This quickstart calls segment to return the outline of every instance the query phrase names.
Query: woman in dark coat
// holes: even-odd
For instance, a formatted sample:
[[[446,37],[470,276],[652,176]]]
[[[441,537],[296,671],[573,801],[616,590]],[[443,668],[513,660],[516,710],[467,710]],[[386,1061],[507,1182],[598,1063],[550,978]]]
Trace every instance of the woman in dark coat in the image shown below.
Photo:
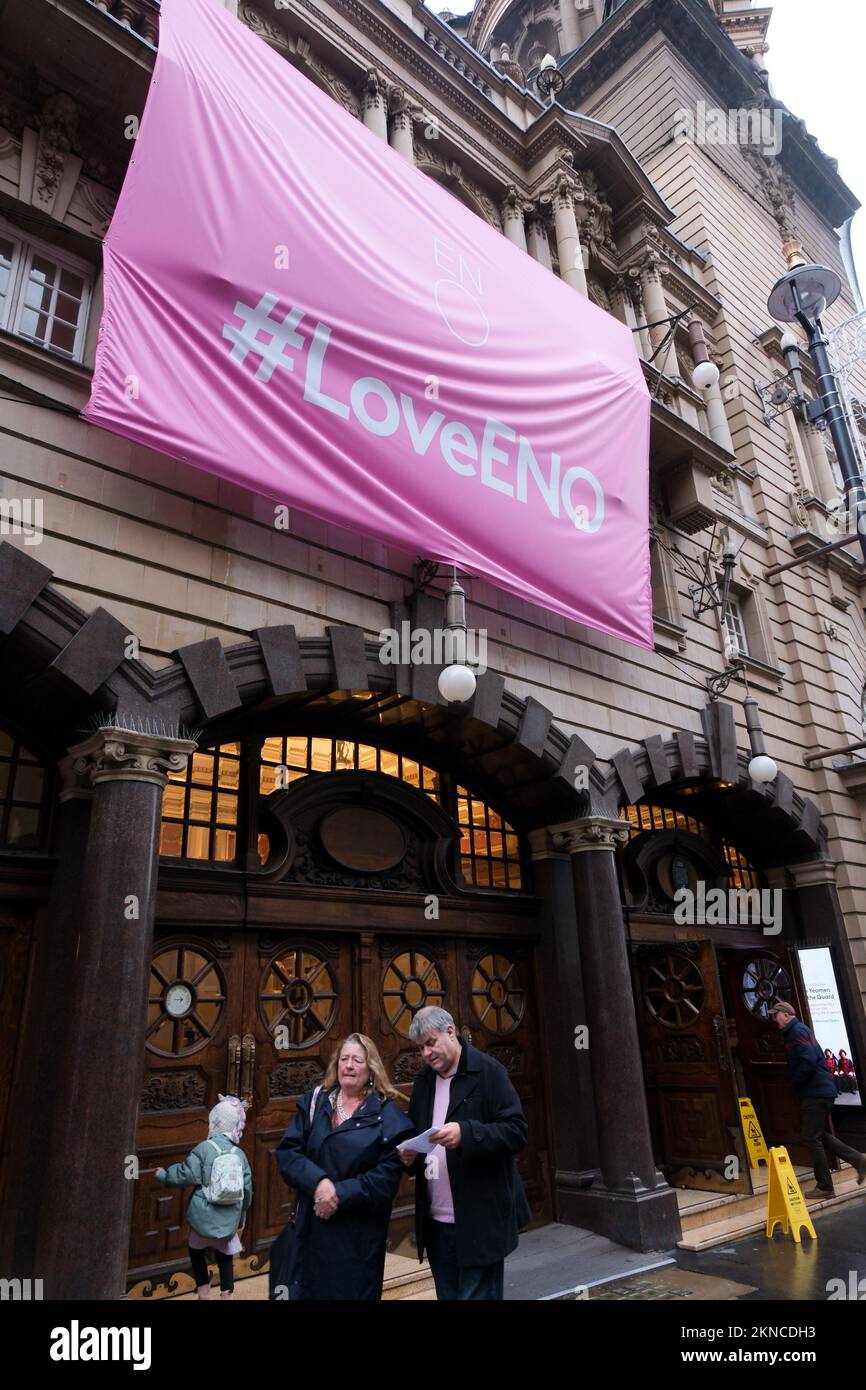
[[[293,1242],[287,1277],[292,1300],[380,1300],[382,1291],[388,1223],[403,1169],[395,1145],[415,1132],[396,1100],[404,1099],[390,1082],[374,1042],[362,1034],[350,1034],[333,1056],[321,1086],[301,1097],[293,1122],[285,1132],[275,1154],[284,1181],[299,1191]]]

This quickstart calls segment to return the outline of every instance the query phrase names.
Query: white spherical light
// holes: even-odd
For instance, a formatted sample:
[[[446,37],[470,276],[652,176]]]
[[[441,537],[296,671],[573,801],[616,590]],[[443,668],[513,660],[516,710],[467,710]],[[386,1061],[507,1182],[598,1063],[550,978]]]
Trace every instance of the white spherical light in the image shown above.
[[[720,379],[720,374],[718,366],[709,360],[696,365],[692,378],[694,386],[699,390],[705,390],[710,389],[718,384]]]
[[[439,691],[443,698],[451,703],[460,703],[469,700],[475,692],[476,686],[476,676],[470,668],[461,664],[453,664],[443,668],[438,679],[438,685]]]
[[[773,759],[763,753],[752,758],[748,766],[748,773],[751,780],[756,783],[761,784],[772,782],[778,774],[778,768]]]
[[[780,347],[783,353],[799,348],[801,344],[801,340],[791,331],[787,330],[782,336],[780,340]]]

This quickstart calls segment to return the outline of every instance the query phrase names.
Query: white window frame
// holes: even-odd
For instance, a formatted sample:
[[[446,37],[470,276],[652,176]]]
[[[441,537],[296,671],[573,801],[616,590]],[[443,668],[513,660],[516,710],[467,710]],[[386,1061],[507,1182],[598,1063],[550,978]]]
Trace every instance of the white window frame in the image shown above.
[[[56,359],[82,364],[95,277],[93,266],[78,256],[59,250],[51,243],[22,234],[13,224],[0,219],[0,234],[15,243],[9,291],[5,305],[0,311],[0,327],[32,347],[46,352]],[[25,293],[34,256],[41,256],[61,269],[65,269],[81,277],[83,284],[81,307],[73,351],[70,356],[47,342],[41,342],[20,332],[19,325],[25,307]]]
[[[726,635],[732,644],[736,644],[738,656],[749,656],[750,654],[745,621],[739,597],[731,592],[728,597],[727,606],[724,617]]]

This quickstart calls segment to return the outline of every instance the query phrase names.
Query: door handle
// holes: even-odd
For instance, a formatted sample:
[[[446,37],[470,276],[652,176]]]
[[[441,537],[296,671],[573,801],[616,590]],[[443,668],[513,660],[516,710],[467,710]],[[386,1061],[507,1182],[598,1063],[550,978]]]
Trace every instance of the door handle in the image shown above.
[[[232,1035],[229,1040],[228,1045],[226,1080],[226,1095],[239,1095],[241,1071],[241,1055],[242,1047],[240,1035]]]
[[[716,1042],[720,1067],[723,1071],[727,1071],[729,1067],[729,1063],[726,1032],[726,1025],[724,1020],[721,1016],[716,1015],[713,1020],[713,1030]]]
[[[244,1034],[241,1050],[241,1063],[240,1090],[236,1092],[242,1100],[252,1105],[256,1045],[254,1036],[250,1034]]]

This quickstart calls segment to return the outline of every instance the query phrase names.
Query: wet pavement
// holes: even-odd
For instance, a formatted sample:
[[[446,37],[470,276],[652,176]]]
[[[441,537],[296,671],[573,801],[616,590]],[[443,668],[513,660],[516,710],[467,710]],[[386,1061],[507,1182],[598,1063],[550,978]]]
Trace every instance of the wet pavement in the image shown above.
[[[864,1280],[861,1297],[866,1298],[866,1202],[856,1202],[814,1217],[817,1241],[804,1237],[800,1245],[777,1232],[769,1241],[764,1234],[750,1236],[728,1246],[717,1247],[698,1253],[677,1250],[672,1253],[679,1269],[724,1278],[755,1289],[737,1296],[744,1301],[781,1300],[804,1301],[827,1301],[832,1293],[840,1294],[840,1286],[829,1281],[841,1280],[849,1298],[860,1279]]]

